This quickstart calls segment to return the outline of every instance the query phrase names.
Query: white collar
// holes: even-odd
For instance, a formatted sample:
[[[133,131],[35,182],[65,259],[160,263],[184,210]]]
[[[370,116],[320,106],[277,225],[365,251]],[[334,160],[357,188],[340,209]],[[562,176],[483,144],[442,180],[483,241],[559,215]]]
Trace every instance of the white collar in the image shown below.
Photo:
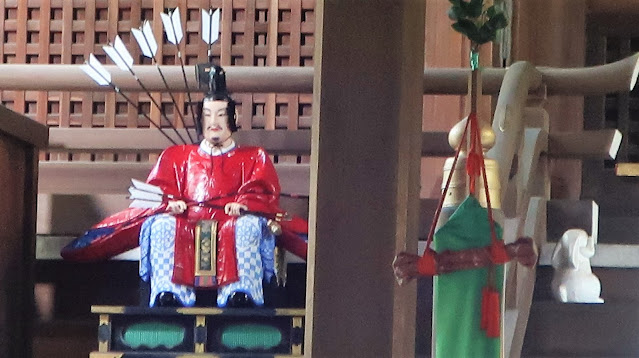
[[[231,139],[231,143],[227,147],[221,148],[216,146],[212,146],[205,138],[201,143],[199,147],[203,152],[212,156],[218,156],[227,153],[235,148],[236,146],[235,142]]]

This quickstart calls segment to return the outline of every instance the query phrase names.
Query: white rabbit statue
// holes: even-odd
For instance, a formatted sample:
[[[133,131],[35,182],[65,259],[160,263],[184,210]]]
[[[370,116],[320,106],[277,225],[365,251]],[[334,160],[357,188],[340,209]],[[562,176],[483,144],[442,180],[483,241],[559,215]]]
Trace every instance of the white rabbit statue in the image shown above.
[[[581,303],[602,303],[605,301],[600,297],[601,289],[601,285],[599,280],[592,272],[590,263],[590,259],[595,253],[595,239],[587,234],[583,229],[570,229],[565,232],[553,251],[552,258],[552,265],[555,270],[551,285],[553,293],[557,300],[562,302]]]

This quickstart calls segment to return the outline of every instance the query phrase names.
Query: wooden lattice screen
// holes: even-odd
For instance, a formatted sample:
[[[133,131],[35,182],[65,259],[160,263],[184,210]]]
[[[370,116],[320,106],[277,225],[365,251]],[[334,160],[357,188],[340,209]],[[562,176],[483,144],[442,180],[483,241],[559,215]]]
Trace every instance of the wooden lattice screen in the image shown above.
[[[0,11],[2,15],[0,56],[3,63],[82,64],[92,51],[104,63],[110,63],[101,47],[113,41],[118,34],[139,64],[151,64],[150,60],[142,57],[129,29],[139,27],[144,20],[150,20],[159,46],[157,58],[163,65],[179,64],[176,47],[166,41],[162,29],[160,13],[180,7],[185,37],[180,44],[180,50],[187,65],[206,62],[208,46],[201,39],[201,9],[222,8],[220,38],[213,46],[213,59],[223,66],[313,66],[315,0],[98,0],[94,1],[62,0],[5,0],[0,3]],[[72,128],[146,128],[151,126],[136,109],[114,93],[2,91],[0,97],[2,104],[51,127]],[[236,93],[235,97],[239,104],[239,123],[244,130],[252,128],[282,130],[309,129],[311,121],[311,94]],[[141,110],[148,114],[156,123],[160,123],[160,112],[153,107],[149,97],[144,93],[130,95]],[[154,97],[177,127],[182,127],[168,94],[154,93]],[[187,115],[187,126],[192,125],[186,94],[180,93],[174,95],[178,104]]]

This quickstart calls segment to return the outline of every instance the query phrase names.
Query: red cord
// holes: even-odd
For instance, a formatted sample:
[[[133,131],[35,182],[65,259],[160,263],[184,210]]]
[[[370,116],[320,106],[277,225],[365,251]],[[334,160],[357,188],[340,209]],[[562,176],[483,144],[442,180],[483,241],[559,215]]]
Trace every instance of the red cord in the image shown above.
[[[491,248],[496,248],[490,252],[497,257],[492,257],[494,263],[502,263],[508,261],[508,257],[502,244],[498,241],[496,231],[494,220],[492,213],[492,208],[482,147],[476,113],[470,113],[462,135],[462,139],[456,151],[454,159],[443,191],[441,196],[427,237],[426,248],[429,249],[432,243],[436,226],[443,208],[443,204],[451,183],[454,172],[461,150],[464,145],[469,126],[471,131],[470,136],[470,147],[467,162],[467,172],[469,179],[469,190],[472,196],[475,194],[475,183],[478,175],[482,175],[486,199],[487,210],[491,233]]]
[[[455,155],[449,174],[448,178],[441,196],[432,222],[430,228],[426,244],[426,249],[428,250],[432,242],[436,226],[440,215],[442,210],[444,201],[449,188],[460,153],[465,143],[465,138],[471,121],[467,121],[462,137],[462,139],[456,151]]]

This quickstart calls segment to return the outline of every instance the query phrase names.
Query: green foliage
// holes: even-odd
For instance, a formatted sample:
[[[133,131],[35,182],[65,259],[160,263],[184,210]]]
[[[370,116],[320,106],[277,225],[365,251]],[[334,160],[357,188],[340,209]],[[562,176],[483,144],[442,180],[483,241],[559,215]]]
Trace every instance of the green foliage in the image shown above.
[[[470,39],[474,46],[480,45],[490,41],[494,41],[499,30],[504,28],[509,24],[503,12],[498,6],[494,5],[484,9],[484,0],[449,0],[452,5],[448,12],[449,18],[454,22],[451,26],[455,31],[459,32]]]

